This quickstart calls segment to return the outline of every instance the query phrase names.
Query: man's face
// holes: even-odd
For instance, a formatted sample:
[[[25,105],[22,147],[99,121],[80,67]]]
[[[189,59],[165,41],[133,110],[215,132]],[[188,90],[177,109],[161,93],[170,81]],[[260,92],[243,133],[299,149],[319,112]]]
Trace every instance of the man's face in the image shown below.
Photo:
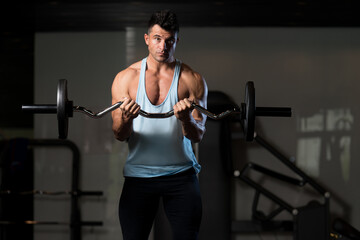
[[[149,53],[156,61],[161,62],[169,62],[173,61],[173,56],[175,52],[176,44],[178,42],[177,33],[169,32],[165,30],[158,25],[154,25],[149,31],[149,33],[144,35],[145,41],[148,46]]]

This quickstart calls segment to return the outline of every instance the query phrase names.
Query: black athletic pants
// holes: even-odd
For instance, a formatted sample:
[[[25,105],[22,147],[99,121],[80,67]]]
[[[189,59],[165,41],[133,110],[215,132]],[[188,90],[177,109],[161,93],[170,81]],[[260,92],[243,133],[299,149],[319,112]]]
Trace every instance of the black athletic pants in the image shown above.
[[[197,177],[193,170],[171,176],[148,178],[138,178],[126,177],[119,205],[119,216],[124,240],[147,240],[153,224],[158,209],[160,197],[162,197],[165,212],[171,225],[174,240],[196,240],[198,235],[201,220],[202,210],[202,206],[198,181]]]

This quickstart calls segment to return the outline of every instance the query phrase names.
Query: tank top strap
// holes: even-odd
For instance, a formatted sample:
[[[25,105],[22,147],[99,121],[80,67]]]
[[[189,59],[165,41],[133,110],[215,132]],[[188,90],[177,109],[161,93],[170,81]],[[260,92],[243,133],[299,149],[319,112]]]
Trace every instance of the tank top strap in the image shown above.
[[[178,102],[178,88],[179,80],[181,69],[181,64],[182,64],[180,60],[176,59],[176,63],[175,67],[174,72],[172,83],[170,90],[171,92],[171,97],[175,103]]]
[[[147,62],[147,57],[142,60],[141,65],[139,80],[137,92],[136,98],[136,102],[138,102],[139,95],[140,96],[144,96],[146,94],[145,87],[145,73],[147,65],[146,60]]]
[[[180,60],[176,59],[176,63],[174,73],[174,79],[177,79],[178,80],[180,75],[181,67],[182,62]]]

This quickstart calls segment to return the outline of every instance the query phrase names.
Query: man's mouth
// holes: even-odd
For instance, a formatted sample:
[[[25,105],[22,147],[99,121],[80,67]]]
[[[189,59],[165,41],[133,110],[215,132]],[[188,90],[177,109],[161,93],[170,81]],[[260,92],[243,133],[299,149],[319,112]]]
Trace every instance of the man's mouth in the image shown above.
[[[166,52],[158,52],[159,55],[163,56],[167,56],[169,54]]]

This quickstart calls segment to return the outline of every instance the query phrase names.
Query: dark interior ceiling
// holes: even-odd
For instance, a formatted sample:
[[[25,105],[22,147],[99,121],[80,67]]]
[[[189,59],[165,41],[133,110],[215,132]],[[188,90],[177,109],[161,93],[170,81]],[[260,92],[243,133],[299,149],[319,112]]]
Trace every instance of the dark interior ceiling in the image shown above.
[[[1,5],[1,21],[7,31],[18,29],[32,31],[57,31],[120,30],[126,27],[143,27],[152,12],[161,9],[173,9],[178,15],[181,26],[200,27],[245,26],[334,26],[340,27],[360,26],[358,0],[329,0],[325,1],[311,0],[233,0],[219,0],[215,1],[193,0],[166,1],[162,0],[154,1],[131,1],[99,0],[79,1],[53,0],[29,2],[20,2],[15,0]]]

